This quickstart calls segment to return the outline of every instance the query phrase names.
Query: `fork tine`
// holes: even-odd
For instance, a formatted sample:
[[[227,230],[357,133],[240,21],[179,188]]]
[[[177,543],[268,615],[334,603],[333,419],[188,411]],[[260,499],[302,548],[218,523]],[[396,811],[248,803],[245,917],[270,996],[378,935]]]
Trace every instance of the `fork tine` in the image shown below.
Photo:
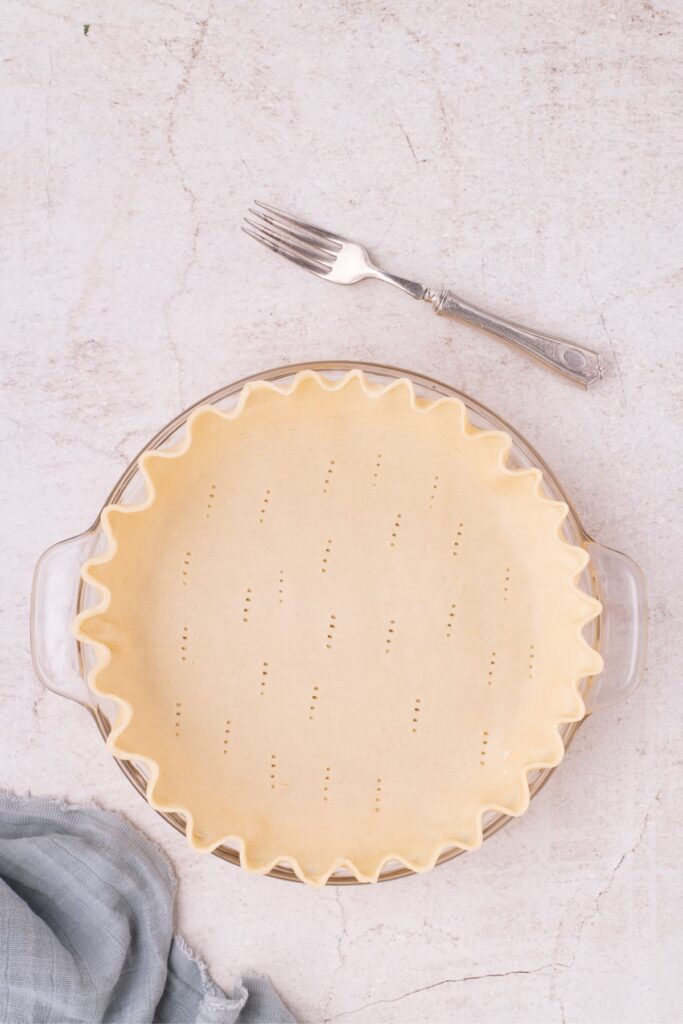
[[[278,231],[282,231],[282,235],[271,231],[263,224],[251,220],[245,216],[245,222],[277,244],[283,243],[297,254],[317,263],[323,268],[329,270],[335,257],[313,244],[305,245],[292,241],[287,237],[290,233],[278,227]]]
[[[309,260],[300,257],[290,252],[284,244],[275,244],[269,239],[263,236],[260,232],[256,232],[242,225],[242,230],[251,237],[258,241],[272,251],[282,255],[286,258],[319,277],[324,277],[328,272],[330,268],[323,268]]]
[[[342,237],[338,236],[331,232],[317,227],[294,217],[268,204],[255,199],[255,204],[281,220],[293,225],[327,241],[336,243],[341,247],[344,241]]]
[[[336,253],[342,248],[334,243],[327,243],[326,240],[321,240],[319,236],[315,236],[294,230],[290,227],[281,223],[271,216],[249,207],[249,212],[260,221],[270,225],[280,233],[280,236],[284,235],[299,242],[303,243],[313,249],[323,253],[333,259],[336,258]],[[259,223],[259,227],[263,228],[263,224]]]

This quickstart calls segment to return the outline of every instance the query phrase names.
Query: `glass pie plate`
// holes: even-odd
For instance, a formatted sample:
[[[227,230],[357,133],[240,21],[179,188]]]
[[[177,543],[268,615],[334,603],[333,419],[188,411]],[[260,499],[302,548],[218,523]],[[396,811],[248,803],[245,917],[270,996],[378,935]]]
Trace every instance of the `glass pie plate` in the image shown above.
[[[604,669],[597,677],[584,679],[581,690],[589,715],[626,699],[638,687],[643,673],[647,638],[647,614],[644,582],[640,569],[630,558],[593,540],[585,531],[567,495],[537,452],[508,424],[474,400],[441,382],[403,369],[367,363],[336,361],[291,365],[256,374],[221,388],[181,413],[154,436],[141,451],[173,448],[182,441],[189,415],[197,407],[209,404],[226,411],[233,408],[245,383],[258,379],[285,385],[301,370],[315,370],[334,380],[353,369],[361,369],[373,383],[387,384],[398,378],[409,378],[419,397],[450,396],[461,399],[474,426],[508,432],[513,442],[508,464],[512,468],[538,467],[542,472],[544,489],[550,498],[566,502],[569,511],[563,529],[569,543],[584,547],[591,557],[580,582],[584,590],[602,602],[603,612],[584,629],[586,638],[603,656]],[[98,595],[80,579],[81,564],[107,546],[99,512],[92,526],[80,535],[54,544],[41,557],[35,569],[31,609],[31,648],[35,672],[45,687],[84,706],[90,713],[105,740],[109,735],[115,710],[113,702],[90,691],[87,678],[93,663],[93,648],[76,640],[71,627],[75,615],[97,602]],[[103,505],[139,503],[145,495],[145,485],[138,467],[138,454],[118,480]],[[140,761],[118,759],[117,764],[138,792],[146,799],[147,769]],[[484,840],[511,820],[510,816],[493,810],[484,818]],[[545,785],[555,768],[543,768],[529,774],[529,787],[532,798]],[[383,881],[414,873],[398,862],[386,863],[378,880]],[[239,866],[239,849],[222,844],[212,853]],[[300,881],[289,866],[277,864],[269,875],[291,881]],[[185,821],[181,814],[157,811],[178,831],[185,833]],[[360,884],[354,876],[339,870],[330,877],[328,884]],[[565,723],[560,730],[565,747],[570,743],[581,722]],[[442,863],[464,852],[459,846],[444,850],[437,863]]]

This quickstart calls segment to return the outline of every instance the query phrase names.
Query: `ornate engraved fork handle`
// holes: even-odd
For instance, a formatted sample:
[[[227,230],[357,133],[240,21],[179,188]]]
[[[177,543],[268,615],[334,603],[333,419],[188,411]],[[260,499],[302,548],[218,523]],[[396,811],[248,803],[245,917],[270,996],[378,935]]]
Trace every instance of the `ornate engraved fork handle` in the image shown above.
[[[428,290],[423,297],[432,303],[437,314],[462,319],[497,335],[522,349],[542,363],[586,388],[590,387],[603,376],[602,356],[590,349],[539,333],[516,323],[498,317],[461,299],[450,291],[445,290],[437,294]]]

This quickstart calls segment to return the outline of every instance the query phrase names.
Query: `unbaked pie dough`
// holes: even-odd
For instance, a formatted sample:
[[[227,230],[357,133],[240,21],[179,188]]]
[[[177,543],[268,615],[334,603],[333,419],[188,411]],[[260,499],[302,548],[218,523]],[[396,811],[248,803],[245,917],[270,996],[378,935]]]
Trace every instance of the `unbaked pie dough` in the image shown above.
[[[102,599],[76,619],[76,635],[97,650],[89,684],[96,693],[114,698],[119,711],[108,742],[113,754],[147,764],[151,805],[186,815],[188,840],[200,852],[227,842],[239,847],[244,868],[265,873],[277,863],[289,864],[301,879],[318,886],[340,868],[365,881],[376,880],[384,862],[395,858],[419,872],[431,868],[444,847],[475,848],[482,840],[482,814],[492,809],[519,816],[528,805],[527,771],[558,764],[564,752],[557,726],[585,715],[578,683],[601,670],[601,658],[582,637],[582,628],[598,614],[601,606],[577,586],[588,555],[560,535],[568,508],[543,496],[540,471],[506,469],[509,436],[471,427],[461,401],[417,399],[407,379],[379,389],[357,371],[335,382],[308,371],[283,390],[265,381],[247,385],[229,414],[206,405],[191,415],[185,444],[174,452],[148,452],[139,460],[149,494],[139,507],[109,506],[101,517],[109,549],[83,566],[83,579],[98,588]]]

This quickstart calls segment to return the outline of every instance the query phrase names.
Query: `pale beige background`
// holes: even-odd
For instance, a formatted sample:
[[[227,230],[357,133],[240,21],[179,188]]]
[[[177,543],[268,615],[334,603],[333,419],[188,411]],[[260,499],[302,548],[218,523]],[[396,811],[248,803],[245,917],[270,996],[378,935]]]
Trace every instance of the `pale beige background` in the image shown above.
[[[681,6],[671,0],[411,2],[83,2],[0,1],[3,437],[3,567],[0,786],[97,802],[125,813],[168,851],[180,875],[178,925],[224,985],[246,965],[267,971],[301,1021],[630,1024],[681,1019],[681,909],[680,446],[681,377],[676,237],[681,180],[675,118]],[[200,858],[140,800],[119,772],[83,710],[42,691],[31,673],[26,613],[33,564],[43,547],[88,525],[110,485],[144,440],[180,408],[234,377],[286,361],[335,356],[389,361],[439,376],[472,393],[520,428],[556,468],[591,533],[637,558],[648,576],[652,609],[649,672],[635,698],[586,724],[562,768],[528,814],[473,854],[422,877],[383,886],[319,892],[243,874],[213,858]],[[602,349],[610,367],[604,384],[587,396],[470,328],[437,319],[423,306],[371,281],[350,291],[320,283],[260,250],[238,231],[240,217],[255,194],[290,207],[368,242],[387,267],[437,286],[447,284],[495,309]]]

